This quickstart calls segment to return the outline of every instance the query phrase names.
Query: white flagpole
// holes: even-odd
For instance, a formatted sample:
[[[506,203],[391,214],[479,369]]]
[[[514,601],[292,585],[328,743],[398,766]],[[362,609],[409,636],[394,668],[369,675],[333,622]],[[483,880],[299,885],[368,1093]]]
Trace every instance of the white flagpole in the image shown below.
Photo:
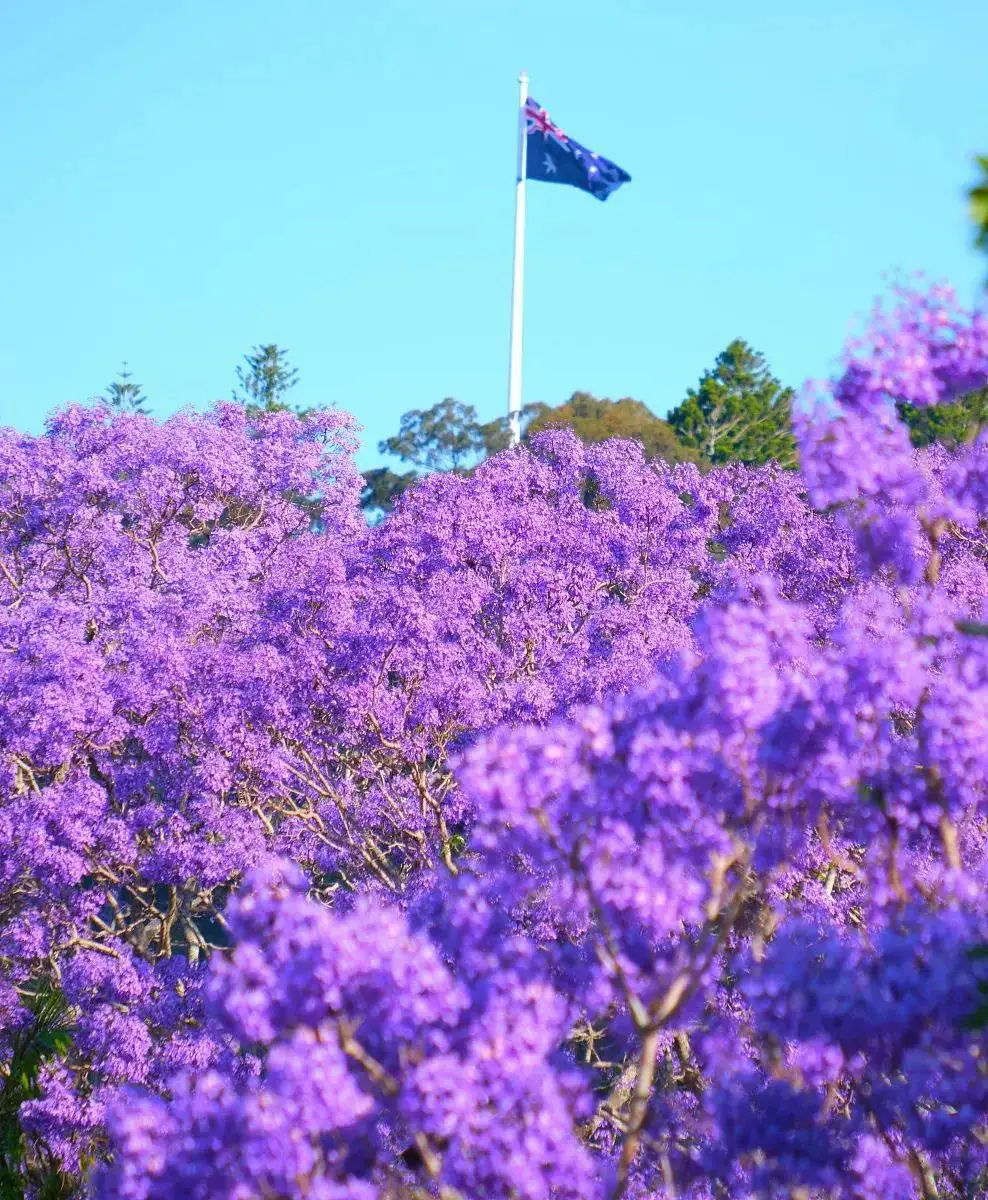
[[[527,144],[525,114],[525,106],[528,95],[528,78],[524,70],[519,77],[518,142],[513,268],[508,415],[511,445],[517,445],[520,439],[520,415],[521,411],[524,268]]]

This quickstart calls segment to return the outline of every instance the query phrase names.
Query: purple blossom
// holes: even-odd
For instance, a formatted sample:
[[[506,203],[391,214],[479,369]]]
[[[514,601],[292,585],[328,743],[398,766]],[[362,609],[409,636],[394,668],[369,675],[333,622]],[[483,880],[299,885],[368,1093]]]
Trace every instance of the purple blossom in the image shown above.
[[[18,1106],[30,1170],[52,1160],[76,1177],[81,1194],[160,1200],[178,1197],[493,1200],[912,1196],[970,1200],[986,1188],[988,929],[988,641],[982,636],[988,568],[986,446],[913,451],[893,405],[938,403],[988,379],[988,325],[936,289],[901,293],[854,345],[822,408],[798,418],[803,472],[655,466],[630,442],[588,447],[561,431],[489,460],[470,477],[434,476],[410,491],[377,528],[362,522],[351,423],[340,415],[247,417],[236,405],[162,422],[70,407],[38,438],[0,433],[0,1086],[36,1030],[38,997],[54,993],[69,1009],[70,1043],[43,1056],[36,1091]]]

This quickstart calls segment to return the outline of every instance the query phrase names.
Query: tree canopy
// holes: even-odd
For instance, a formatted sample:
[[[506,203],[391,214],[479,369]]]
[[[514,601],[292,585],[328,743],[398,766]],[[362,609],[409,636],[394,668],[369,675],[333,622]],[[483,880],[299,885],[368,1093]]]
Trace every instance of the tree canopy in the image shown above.
[[[99,397],[101,403],[111,411],[136,413],[148,415],[147,399],[140,384],[132,382],[132,373],[127,369],[128,365],[125,360],[117,378],[107,388],[105,393]]]
[[[408,411],[402,416],[398,434],[379,442],[379,452],[391,455],[416,468],[432,471],[464,471],[491,452],[489,442],[493,431],[479,422],[476,409],[471,405],[461,403],[451,398],[447,398],[428,409]]]
[[[233,390],[232,397],[234,401],[243,405],[250,412],[259,413],[294,409],[300,411],[285,401],[285,394],[298,383],[298,370],[289,365],[286,351],[275,344],[253,346],[251,353],[244,356],[244,364],[236,368],[238,386]]]
[[[769,467],[663,471],[614,438],[588,446],[570,430],[425,481],[368,531],[344,413],[250,415],[236,405],[151,422],[80,408],[54,414],[38,438],[0,429],[0,825],[5,837],[0,889],[0,1196],[103,1200],[215,1200],[224,1197],[535,1200],[970,1199],[985,1195],[988,828],[988,644],[984,616],[988,452],[917,452],[889,412],[894,399],[944,402],[988,381],[988,324],[978,315],[909,295],[891,318],[853,343],[840,376],[800,430],[801,473]],[[319,528],[296,497],[319,497]]]
[[[510,426],[506,416],[482,423],[474,406],[446,398],[428,409],[408,411],[402,416],[398,434],[380,441],[378,451],[398,459],[413,469],[405,472],[396,472],[387,467],[374,468],[364,473],[365,485],[360,502],[366,511],[389,512],[398,497],[425,473],[440,471],[467,474],[488,457],[508,447],[510,443]],[[543,406],[531,405],[522,411],[523,430],[535,412],[541,412]]]
[[[978,156],[976,160],[980,173],[980,179],[969,189],[970,214],[975,226],[975,244],[979,250],[988,253],[988,156]]]
[[[385,512],[390,511],[398,497],[420,477],[415,471],[400,473],[386,467],[377,467],[363,473],[364,486],[361,495],[361,506],[368,512]]]
[[[784,386],[771,373],[763,355],[753,349],[743,339],[735,339],[718,355],[714,368],[705,372],[696,389],[690,389],[686,397],[669,415],[669,422],[681,442],[712,464],[739,461],[749,465],[761,465],[773,460],[788,468],[796,465],[796,450],[791,428],[792,389]]]
[[[528,442],[538,433],[552,429],[569,429],[587,446],[613,439],[630,439],[641,443],[647,459],[662,459],[670,463],[693,462],[704,468],[736,460],[757,466],[774,460],[784,467],[796,466],[795,442],[791,429],[792,390],[783,386],[771,373],[763,357],[739,339],[732,342],[668,419],[661,419],[643,403],[630,397],[614,400],[576,391],[560,406],[532,403],[522,410],[522,440]],[[424,473],[441,471],[466,474],[511,443],[507,416],[482,423],[474,406],[447,398],[427,409],[413,409],[402,416],[398,433],[379,442],[378,450],[412,468],[402,473],[383,466],[364,473],[363,504],[366,511],[385,512]]]
[[[909,428],[911,443],[917,447],[924,447],[936,442],[952,449],[973,441],[981,430],[988,424],[988,389],[981,389],[970,393],[950,403],[927,406],[919,406],[901,403],[896,406],[899,415]]]
[[[613,438],[633,439],[641,443],[647,458],[662,458],[669,462],[699,461],[699,453],[681,442],[670,424],[653,413],[641,402],[630,398],[615,400],[595,397],[589,393],[577,392],[564,404],[554,408],[544,407],[527,425],[526,437],[550,428],[570,428],[584,443],[593,444]]]

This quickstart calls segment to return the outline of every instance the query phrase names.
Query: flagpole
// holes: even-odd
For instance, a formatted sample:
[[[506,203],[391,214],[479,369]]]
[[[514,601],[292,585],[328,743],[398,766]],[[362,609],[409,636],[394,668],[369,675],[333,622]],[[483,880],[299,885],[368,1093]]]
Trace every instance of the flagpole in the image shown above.
[[[521,409],[524,269],[526,196],[527,139],[524,111],[528,93],[528,76],[523,70],[519,78],[519,102],[517,116],[518,138],[513,267],[510,348],[509,392],[508,412],[511,445],[517,445],[520,439],[520,417]]]

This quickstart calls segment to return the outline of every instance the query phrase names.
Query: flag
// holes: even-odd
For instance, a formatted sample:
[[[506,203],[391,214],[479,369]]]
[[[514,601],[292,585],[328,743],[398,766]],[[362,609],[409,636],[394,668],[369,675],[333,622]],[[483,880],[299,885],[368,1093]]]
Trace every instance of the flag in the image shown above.
[[[572,139],[553,123],[544,109],[529,97],[526,102],[523,116],[526,142],[526,178],[568,184],[589,192],[602,201],[624,183],[630,181],[630,175],[611,161],[589,150]]]

